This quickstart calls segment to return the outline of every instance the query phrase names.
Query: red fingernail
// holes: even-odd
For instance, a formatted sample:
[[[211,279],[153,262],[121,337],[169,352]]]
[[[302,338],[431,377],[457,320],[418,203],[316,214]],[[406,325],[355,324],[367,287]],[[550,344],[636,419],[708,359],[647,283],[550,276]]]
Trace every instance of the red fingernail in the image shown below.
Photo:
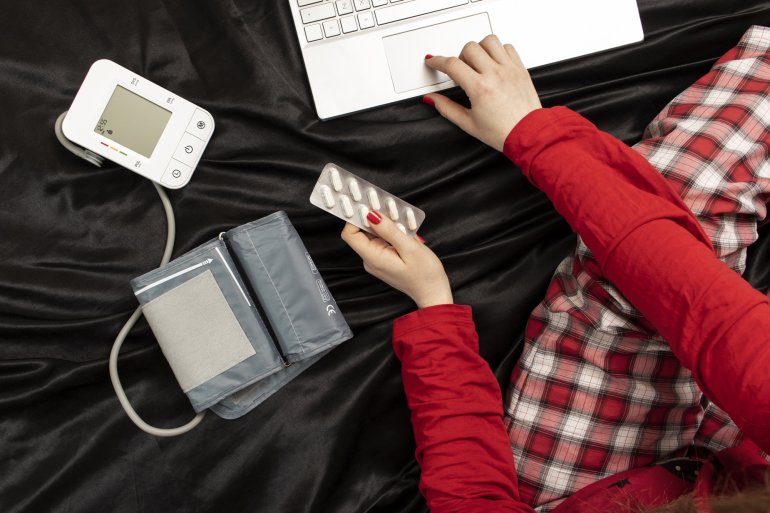
[[[432,98],[428,96],[424,96],[422,99],[422,101],[426,104],[430,106],[435,107],[435,102]]]
[[[370,211],[367,215],[367,218],[369,222],[375,225],[376,225],[380,224],[381,220],[381,218],[378,213],[374,211]]]
[[[428,60],[433,58],[433,55],[429,54],[426,54],[425,56],[425,60]]]
[[[425,244],[425,239],[421,236],[418,234],[416,236],[419,241],[423,244]]]

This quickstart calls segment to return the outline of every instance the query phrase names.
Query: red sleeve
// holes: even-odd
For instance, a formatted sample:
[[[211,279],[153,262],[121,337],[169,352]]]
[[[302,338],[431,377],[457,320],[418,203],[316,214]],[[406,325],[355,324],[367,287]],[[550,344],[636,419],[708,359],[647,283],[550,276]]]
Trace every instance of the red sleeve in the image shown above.
[[[559,107],[534,111],[518,124],[506,141],[505,152],[535,185],[544,191],[597,258],[605,275],[646,317],[669,343],[682,365],[690,370],[706,396],[728,413],[738,426],[765,451],[770,450],[770,309],[767,296],[757,291],[716,258],[708,240],[693,215],[652,166],[634,151],[567,108]]]
[[[442,305],[419,310],[396,320],[393,329],[393,342],[396,355],[401,360],[403,381],[411,414],[416,444],[416,458],[421,467],[421,490],[432,513],[462,512],[467,513],[533,513],[532,508],[520,502],[513,458],[503,421],[502,398],[498,384],[488,365],[478,354],[478,339],[469,306]]]

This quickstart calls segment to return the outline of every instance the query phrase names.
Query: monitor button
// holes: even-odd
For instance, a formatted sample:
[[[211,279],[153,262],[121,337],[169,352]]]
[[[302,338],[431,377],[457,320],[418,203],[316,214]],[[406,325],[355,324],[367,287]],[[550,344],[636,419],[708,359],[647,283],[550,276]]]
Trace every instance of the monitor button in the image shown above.
[[[205,146],[205,142],[189,133],[185,133],[182,138],[173,156],[173,158],[182,162],[190,166],[196,165],[202,151]]]
[[[209,141],[214,125],[213,119],[211,117],[208,113],[200,109],[196,109],[194,114],[187,128],[187,132],[194,135],[204,141]]]
[[[190,178],[193,169],[189,166],[177,160],[172,159],[161,179],[161,183],[170,188],[178,188],[187,184]]]

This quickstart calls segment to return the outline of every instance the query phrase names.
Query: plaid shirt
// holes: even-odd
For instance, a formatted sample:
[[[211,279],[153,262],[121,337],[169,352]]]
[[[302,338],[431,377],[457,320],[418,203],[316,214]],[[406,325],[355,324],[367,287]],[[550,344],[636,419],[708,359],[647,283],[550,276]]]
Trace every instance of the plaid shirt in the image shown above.
[[[606,476],[685,454],[693,446],[716,451],[736,445],[743,436],[727,415],[704,397],[689,371],[681,366],[666,342],[607,279],[581,239],[574,254],[559,264],[543,302],[532,313],[526,330],[523,354],[513,374],[505,402],[506,426],[515,459],[522,500],[546,513],[574,492]],[[724,56],[709,73],[673,100],[648,126],[643,141],[634,147],[664,176],[698,218],[713,243],[718,256],[740,274],[745,270],[746,248],[757,239],[757,225],[765,219],[770,198],[770,97],[770,28],[752,27],[733,50]]]

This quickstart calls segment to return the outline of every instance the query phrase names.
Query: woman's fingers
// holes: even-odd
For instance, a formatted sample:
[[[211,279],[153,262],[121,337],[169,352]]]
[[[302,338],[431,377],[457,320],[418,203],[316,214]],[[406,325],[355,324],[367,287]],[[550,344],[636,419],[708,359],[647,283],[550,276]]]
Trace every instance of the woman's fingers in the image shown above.
[[[341,235],[341,237],[363,260],[370,260],[380,258],[382,251],[391,247],[389,243],[378,237],[370,235],[352,224],[346,223]]]
[[[450,77],[454,82],[467,91],[467,88],[472,86],[479,74],[467,64],[457,57],[433,56],[426,56],[425,62],[428,67],[437,71],[444,73]]]
[[[460,60],[469,65],[472,69],[478,73],[484,73],[490,71],[497,64],[487,51],[478,43],[471,41],[464,46],[459,56]]]
[[[433,93],[423,97],[423,101],[428,104],[435,107],[442,116],[459,127],[467,133],[473,135],[473,121],[471,115],[470,110],[441,94]]]
[[[373,248],[371,241],[365,232],[350,223],[346,223],[341,234],[341,238],[363,259],[367,258],[370,254]]]
[[[403,256],[408,254],[420,246],[420,243],[414,238],[407,235],[400,230],[395,223],[385,216],[376,211],[372,211],[368,214],[367,219],[373,232],[379,237],[395,248],[399,254]]]
[[[369,224],[376,235],[372,236],[347,222],[341,234],[341,238],[366,262],[370,264],[381,266],[383,258],[390,259],[395,257],[403,261],[403,256],[412,253],[417,248],[424,245],[424,239],[418,236],[410,237],[399,230],[394,222],[373,210],[368,216]]]
[[[434,105],[443,116],[471,135],[502,152],[505,141],[511,130],[530,112],[542,107],[530,76],[513,47],[509,45],[502,46],[496,37],[488,36],[480,43],[470,43],[465,46],[460,58],[438,56],[426,60],[426,65],[433,69],[446,73],[464,90],[471,102],[471,107],[466,109],[438,94],[431,94],[424,97],[424,101]]]
[[[479,44],[480,47],[484,49],[489,56],[498,64],[505,64],[510,61],[510,57],[500,41],[494,34],[492,34],[484,38]]]
[[[518,53],[515,49],[511,44],[507,44],[503,47],[509,57],[515,66],[522,68],[526,68],[525,67]]]
[[[441,262],[433,252],[423,244],[419,236],[411,237],[401,232],[395,223],[377,212],[371,212],[368,218],[372,230],[378,235],[369,239],[368,234],[348,223],[342,231],[342,237],[362,259],[367,272],[410,296],[420,308],[452,302],[451,288],[445,271]]]

